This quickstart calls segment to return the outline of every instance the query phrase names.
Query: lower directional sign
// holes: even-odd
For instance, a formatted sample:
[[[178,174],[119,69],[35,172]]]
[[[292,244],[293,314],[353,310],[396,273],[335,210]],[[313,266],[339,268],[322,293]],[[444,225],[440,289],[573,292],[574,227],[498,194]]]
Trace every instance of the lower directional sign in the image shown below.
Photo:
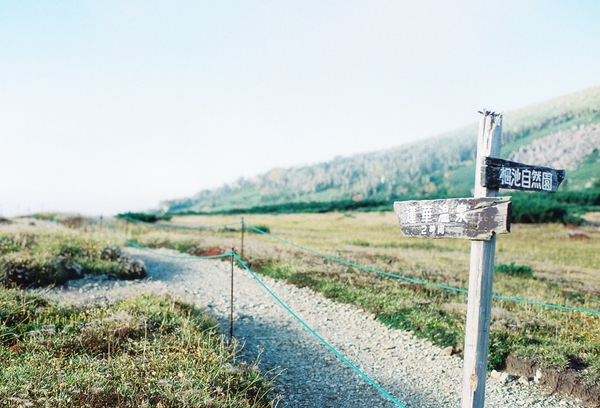
[[[501,234],[510,232],[510,212],[511,206],[510,197],[485,197],[481,198],[467,198],[432,200],[394,202],[394,210],[399,219],[401,231],[405,236],[429,238],[454,238],[474,240],[490,240],[494,233]]]

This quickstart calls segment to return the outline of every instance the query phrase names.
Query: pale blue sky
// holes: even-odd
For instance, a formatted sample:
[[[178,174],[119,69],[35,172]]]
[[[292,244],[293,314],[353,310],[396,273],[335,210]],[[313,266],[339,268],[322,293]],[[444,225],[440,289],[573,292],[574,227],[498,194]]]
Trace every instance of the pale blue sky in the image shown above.
[[[479,108],[507,111],[600,84],[600,2],[596,1],[260,1],[60,1],[0,1],[0,214],[11,215],[44,210],[75,211],[87,214],[105,214],[156,207],[159,200],[181,197],[277,167],[297,166],[400,145],[476,122]]]

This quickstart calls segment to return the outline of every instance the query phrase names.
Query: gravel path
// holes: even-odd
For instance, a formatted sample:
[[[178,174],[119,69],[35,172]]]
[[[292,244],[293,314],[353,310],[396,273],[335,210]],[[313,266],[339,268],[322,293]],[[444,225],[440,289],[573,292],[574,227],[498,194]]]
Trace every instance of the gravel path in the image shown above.
[[[332,302],[317,293],[262,276],[264,283],[307,323],[351,361],[407,407],[459,407],[462,360],[456,357],[442,356],[440,348],[404,332],[388,328],[375,320],[372,315],[352,306]],[[280,398],[279,407],[389,407],[395,406],[330,352],[266,293],[248,273],[235,267],[235,288],[235,337],[244,344],[243,357],[253,361],[260,356],[261,370],[279,373],[274,384]],[[130,255],[145,262],[150,278],[140,281],[115,281],[96,277],[73,281],[66,287],[43,291],[45,295],[65,304],[85,304],[95,302],[110,302],[144,293],[166,294],[192,302],[206,309],[221,324],[224,333],[229,333],[229,287],[231,267],[229,261],[199,260],[176,260],[157,256],[140,250],[125,249]],[[554,396],[546,397],[536,384],[515,379],[501,380],[488,377],[486,407],[581,407],[576,401],[562,400]]]

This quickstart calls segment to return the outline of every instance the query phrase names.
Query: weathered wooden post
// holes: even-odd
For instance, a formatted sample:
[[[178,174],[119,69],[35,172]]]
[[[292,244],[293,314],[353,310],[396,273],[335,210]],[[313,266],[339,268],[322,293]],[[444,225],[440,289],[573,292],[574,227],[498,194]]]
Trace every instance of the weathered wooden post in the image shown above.
[[[244,259],[244,240],[245,224],[243,216],[241,219],[241,258]]]
[[[231,250],[231,269],[230,292],[230,341],[234,340],[233,339],[233,315],[234,301],[233,297],[234,293],[234,256],[235,252],[233,247]]]
[[[467,312],[464,353],[462,396],[462,408],[484,407],[489,340],[494,261],[496,238],[495,234],[487,241],[471,241],[471,248]],[[498,197],[498,189],[487,188],[482,185],[482,170],[486,157],[496,158],[500,156],[502,136],[502,115],[484,111],[479,125],[474,194],[474,198],[485,197]]]

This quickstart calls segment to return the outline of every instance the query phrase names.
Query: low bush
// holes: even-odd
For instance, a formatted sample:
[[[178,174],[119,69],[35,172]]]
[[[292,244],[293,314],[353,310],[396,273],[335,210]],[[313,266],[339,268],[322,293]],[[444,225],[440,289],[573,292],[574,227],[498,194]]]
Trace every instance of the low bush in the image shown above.
[[[120,279],[138,279],[146,276],[146,270],[144,264],[140,261],[135,261],[124,255],[118,247],[94,239],[82,237],[75,233],[62,232],[43,235],[24,234],[20,233],[0,235],[0,283],[7,286],[27,287],[32,286],[43,286],[55,284],[62,284],[69,280],[80,278],[87,274],[103,274]]]
[[[123,219],[127,220],[128,219],[138,220],[144,222],[150,223],[154,223],[161,220],[167,221],[171,220],[172,216],[173,215],[167,214],[162,215],[150,213],[129,212],[125,213],[117,214],[117,218]]]
[[[495,266],[494,270],[495,272],[507,274],[512,276],[519,277],[529,278],[533,277],[534,272],[532,268],[528,266],[524,265],[518,265],[513,262],[509,264],[504,264],[502,263]]]
[[[33,218],[40,220],[50,221],[54,221],[57,217],[59,215],[58,213],[46,212],[40,212],[42,213],[37,213],[33,214]]]

